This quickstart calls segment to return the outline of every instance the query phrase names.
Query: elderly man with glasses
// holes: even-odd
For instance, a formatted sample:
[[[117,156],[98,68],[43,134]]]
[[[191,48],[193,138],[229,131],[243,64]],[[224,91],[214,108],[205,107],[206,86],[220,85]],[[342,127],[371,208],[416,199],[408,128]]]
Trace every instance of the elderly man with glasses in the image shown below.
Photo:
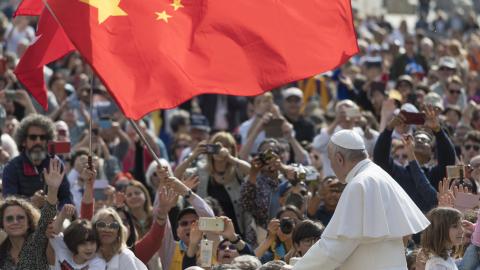
[[[47,152],[48,142],[54,140],[54,132],[55,128],[53,122],[47,117],[40,115],[32,114],[22,120],[15,134],[15,140],[21,154],[9,162],[5,167],[3,173],[3,180],[2,184],[4,197],[9,195],[22,196],[31,199],[35,206],[40,207],[45,203],[46,185],[43,176],[44,171],[48,168],[50,159]],[[69,187],[69,183],[65,175],[59,188],[58,195],[59,205],[61,208],[65,204],[71,204],[72,200]]]

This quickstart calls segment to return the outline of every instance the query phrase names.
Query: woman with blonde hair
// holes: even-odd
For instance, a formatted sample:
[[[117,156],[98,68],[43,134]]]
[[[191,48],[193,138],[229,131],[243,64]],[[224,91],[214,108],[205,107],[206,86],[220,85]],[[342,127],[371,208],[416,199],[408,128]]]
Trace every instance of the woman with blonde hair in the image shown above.
[[[249,230],[252,219],[242,208],[240,202],[240,188],[243,180],[250,170],[250,164],[238,158],[237,153],[236,142],[233,136],[227,132],[218,132],[209,140],[208,144],[202,143],[198,144],[194,150],[192,155],[206,154],[206,162],[201,163],[196,167],[186,169],[190,164],[190,158],[186,160],[175,169],[175,176],[181,179],[193,175],[198,175],[199,179],[199,184],[196,191],[198,195],[204,198],[210,196],[218,200],[226,216],[232,219],[236,231],[246,236],[248,230],[251,237],[253,232]]]
[[[101,209],[96,213],[92,220],[99,243],[99,254],[107,263],[107,270],[127,270],[148,269],[134,254],[134,253],[127,248],[126,242],[128,235],[127,228],[123,225],[122,220],[118,214],[114,209],[109,207]]]

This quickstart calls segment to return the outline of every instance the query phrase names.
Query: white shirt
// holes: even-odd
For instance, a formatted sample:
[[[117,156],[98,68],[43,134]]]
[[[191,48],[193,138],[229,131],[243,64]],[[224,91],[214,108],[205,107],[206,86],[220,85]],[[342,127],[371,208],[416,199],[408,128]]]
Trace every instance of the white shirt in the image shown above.
[[[241,144],[244,145],[247,141],[249,132],[252,126],[253,120],[254,122],[255,117],[253,117],[248,120],[242,123],[239,127],[238,131],[241,137]],[[265,133],[265,131],[261,131],[255,139],[254,143],[250,152],[250,154],[256,154],[259,146],[265,139],[266,138]]]
[[[326,270],[356,270],[360,269],[377,270],[406,270],[407,268],[402,237],[422,231],[430,224],[423,214],[404,191],[390,175],[370,160],[366,159],[357,164],[348,174],[346,178],[347,185],[341,196],[333,216],[325,230],[320,241],[316,243],[294,267],[295,270],[319,269]],[[371,258],[374,253],[375,259]]]
[[[114,256],[107,264],[106,270],[147,270],[147,268],[134,254],[134,253],[127,248],[123,248],[123,250],[119,253]]]
[[[458,269],[452,257],[448,257],[446,261],[444,259],[440,257],[434,256],[429,259],[426,263],[425,270],[458,270]]]
[[[105,270],[106,262],[102,259],[98,257],[94,257],[94,258],[82,264],[78,264],[74,262],[72,252],[68,248],[64,242],[63,238],[63,234],[58,234],[60,235],[54,237],[49,240],[52,247],[55,252],[55,267],[50,269],[61,270],[67,269],[76,270],[80,270],[84,269],[93,270]]]

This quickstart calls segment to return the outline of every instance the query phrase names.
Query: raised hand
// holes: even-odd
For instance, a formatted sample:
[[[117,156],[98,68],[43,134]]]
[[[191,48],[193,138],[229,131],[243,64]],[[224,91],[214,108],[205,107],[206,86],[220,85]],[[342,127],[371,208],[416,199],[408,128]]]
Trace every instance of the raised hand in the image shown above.
[[[65,219],[67,218],[70,219],[75,215],[76,211],[76,209],[74,205],[70,204],[65,204],[62,209],[60,213],[60,214],[64,220]]]
[[[196,189],[200,182],[199,177],[198,175],[192,175],[188,177],[182,182],[190,189]]]
[[[126,198],[125,193],[118,191],[119,192],[115,192],[114,199],[114,203],[115,207],[120,208],[120,207],[124,207],[125,205]]]
[[[158,217],[167,215],[172,208],[176,205],[178,197],[178,194],[172,189],[165,186],[160,186],[157,192],[158,201],[158,205],[156,207],[154,211],[157,216]]]
[[[453,191],[449,187],[449,183],[448,179],[444,178],[443,180],[439,181],[437,197],[439,207],[454,207],[455,196]]]
[[[199,221],[196,221],[192,223],[190,231],[190,241],[189,246],[193,244],[195,246],[197,246],[200,242],[201,241],[203,236],[203,232],[199,229],[198,222]]]
[[[431,105],[426,105],[425,108],[425,113],[426,119],[425,117],[425,122],[424,126],[432,130],[433,131],[438,131],[440,128],[440,122],[436,112],[435,111],[434,107]]]
[[[62,182],[66,171],[62,171],[62,167],[59,159],[52,158],[54,159],[50,159],[49,170],[45,169],[43,173],[45,181],[50,188],[58,189]]]
[[[409,134],[403,134],[402,141],[404,145],[407,152],[408,158],[410,161],[416,159],[415,154],[415,142],[413,136]]]
[[[272,219],[269,223],[267,229],[268,227],[268,236],[271,237],[275,237],[277,234],[280,228],[280,220],[276,219]]]

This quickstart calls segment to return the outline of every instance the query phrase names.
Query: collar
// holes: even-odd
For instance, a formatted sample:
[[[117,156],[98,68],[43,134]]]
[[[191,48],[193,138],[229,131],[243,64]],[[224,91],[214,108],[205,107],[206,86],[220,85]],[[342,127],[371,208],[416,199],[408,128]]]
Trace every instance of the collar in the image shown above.
[[[372,161],[368,159],[364,159],[356,164],[347,175],[345,182],[348,184],[360,171],[362,169]]]
[[[32,164],[25,153],[22,153],[23,157],[24,157],[23,160],[22,164],[23,168],[23,172],[25,176],[35,176],[39,175],[37,168]]]

